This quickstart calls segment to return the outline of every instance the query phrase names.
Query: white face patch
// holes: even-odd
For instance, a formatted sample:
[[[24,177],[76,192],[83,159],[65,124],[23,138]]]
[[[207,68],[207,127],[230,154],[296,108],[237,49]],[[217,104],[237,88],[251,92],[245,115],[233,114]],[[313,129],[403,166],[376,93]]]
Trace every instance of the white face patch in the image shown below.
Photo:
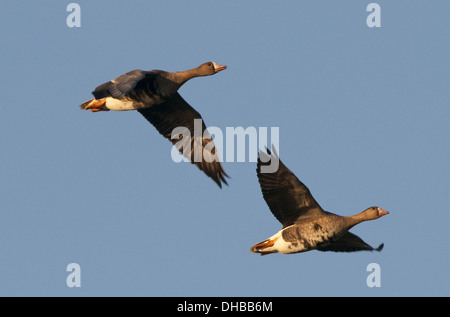
[[[223,70],[227,68],[226,66],[219,65],[214,62],[212,62],[214,68],[214,72],[216,73]]]

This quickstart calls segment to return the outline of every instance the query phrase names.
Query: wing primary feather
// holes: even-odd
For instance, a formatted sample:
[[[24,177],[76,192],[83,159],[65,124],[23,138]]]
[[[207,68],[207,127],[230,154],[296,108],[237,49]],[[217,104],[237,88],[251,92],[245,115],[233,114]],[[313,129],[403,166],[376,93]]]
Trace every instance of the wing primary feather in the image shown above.
[[[223,168],[214,143],[212,147],[205,148],[206,145],[214,141],[209,138],[204,138],[203,135],[209,136],[209,134],[203,134],[206,130],[206,126],[200,114],[193,108],[177,93],[172,98],[160,104],[151,107],[138,110],[163,136],[174,144],[181,153],[208,176],[213,179],[220,188],[222,188],[222,183],[229,185],[224,177],[229,177]],[[184,127],[188,129],[190,134],[190,151],[185,151],[186,143],[181,143],[183,140],[172,138],[172,131],[178,127]],[[200,140],[195,136],[194,129],[194,119],[201,119],[202,125],[202,136]],[[196,163],[195,156],[195,144],[201,145],[201,159]],[[205,154],[211,157],[212,161],[203,159]]]
[[[259,152],[257,167],[257,175],[263,196],[271,211],[284,228],[302,219],[320,217],[325,213],[313,197],[308,189],[283,163],[279,158],[274,147],[272,147],[273,153],[266,148],[267,154],[262,151]],[[278,160],[278,170],[272,173],[263,173],[260,168],[265,165],[269,165],[273,159]]]

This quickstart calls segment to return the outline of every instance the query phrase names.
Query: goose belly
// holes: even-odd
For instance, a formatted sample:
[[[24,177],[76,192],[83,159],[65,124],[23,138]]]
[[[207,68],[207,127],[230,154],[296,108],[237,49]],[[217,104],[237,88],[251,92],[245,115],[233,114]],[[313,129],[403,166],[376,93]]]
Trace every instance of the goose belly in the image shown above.
[[[280,231],[278,235],[279,237],[274,244],[273,248],[279,253],[287,254],[292,253],[296,253],[308,251],[311,249],[309,243],[306,243],[301,239],[297,241],[289,241],[284,239],[283,235],[283,231],[284,230]]]
[[[315,249],[318,247],[325,246],[337,240],[340,235],[340,233],[333,230],[324,230],[320,225],[314,224],[308,224],[304,226],[292,225],[281,230],[281,238],[279,239],[280,247],[284,252],[278,251],[281,253],[292,253],[303,252]]]
[[[122,111],[135,110],[138,108],[133,100],[122,99],[118,99],[110,97],[107,97],[105,106],[110,110],[117,111]]]

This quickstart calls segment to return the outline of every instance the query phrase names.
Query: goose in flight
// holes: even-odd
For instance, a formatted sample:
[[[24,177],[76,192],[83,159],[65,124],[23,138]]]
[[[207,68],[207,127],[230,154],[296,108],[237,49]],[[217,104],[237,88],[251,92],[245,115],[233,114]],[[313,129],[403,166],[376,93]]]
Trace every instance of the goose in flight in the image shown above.
[[[222,182],[227,184],[225,177],[228,177],[223,168],[220,159],[201,115],[183,99],[177,91],[185,83],[192,78],[213,75],[227,68],[226,66],[219,65],[213,62],[207,62],[193,69],[177,72],[171,72],[160,70],[133,70],[99,86],[92,93],[95,98],[89,100],[80,105],[81,109],[93,112],[116,110],[114,111],[136,110],[144,116],[165,138],[169,139],[186,158],[216,182],[218,186],[222,188]],[[201,133],[194,133],[195,122],[200,122],[201,126]],[[176,128],[185,128],[184,132],[178,133],[172,137],[172,132]]]
[[[257,174],[263,196],[272,213],[283,226],[281,230],[267,239],[251,247],[251,252],[263,255],[274,253],[282,253],[286,254],[304,252],[311,250],[343,252],[348,252],[364,250],[374,251],[381,251],[383,243],[376,248],[371,247],[360,238],[348,230],[354,226],[364,221],[377,219],[389,213],[378,207],[371,207],[353,216],[341,216],[323,210],[312,196],[308,188],[280,161],[278,163],[278,170],[273,173],[261,173],[261,167],[269,164],[273,160],[280,160],[273,147],[274,154],[267,150],[268,155],[260,151],[257,164]]]

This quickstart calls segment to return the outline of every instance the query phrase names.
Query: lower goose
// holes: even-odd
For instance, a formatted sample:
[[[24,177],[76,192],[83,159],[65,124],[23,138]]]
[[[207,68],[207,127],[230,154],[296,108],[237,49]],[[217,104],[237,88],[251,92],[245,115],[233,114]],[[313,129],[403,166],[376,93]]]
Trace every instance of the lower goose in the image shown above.
[[[282,253],[286,254],[304,252],[312,250],[343,252],[350,252],[363,250],[376,251],[382,251],[383,243],[376,248],[373,248],[356,235],[349,232],[352,227],[364,221],[377,219],[389,213],[378,207],[371,207],[353,216],[340,216],[323,210],[315,200],[308,189],[279,159],[273,148],[274,155],[267,149],[268,155],[260,151],[257,166],[257,174],[263,196],[271,211],[283,226],[281,230],[269,238],[252,246],[251,252],[263,255],[274,253]],[[278,170],[273,173],[261,173],[261,167],[270,164],[272,160],[278,160]]]

